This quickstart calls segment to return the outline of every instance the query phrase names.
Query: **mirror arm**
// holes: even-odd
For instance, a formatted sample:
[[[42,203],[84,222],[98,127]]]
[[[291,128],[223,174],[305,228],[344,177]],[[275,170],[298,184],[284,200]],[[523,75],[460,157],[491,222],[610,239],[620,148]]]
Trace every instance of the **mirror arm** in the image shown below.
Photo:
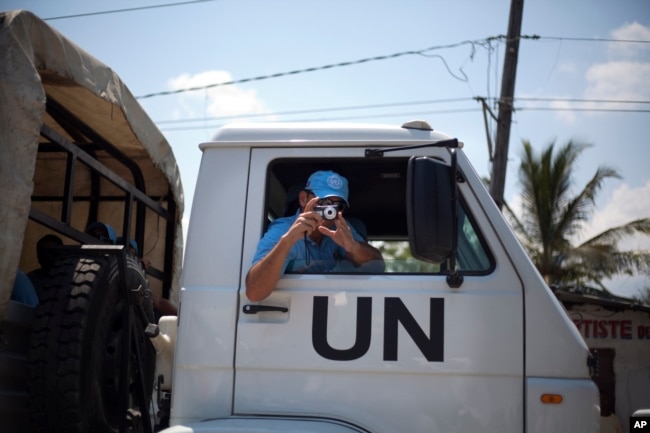
[[[446,280],[450,288],[457,288],[461,286],[463,282],[463,275],[458,270],[456,260],[458,237],[458,210],[457,161],[456,149],[450,149],[451,157],[451,168],[450,172],[452,184],[452,197],[451,201],[452,211],[452,228],[453,232],[452,237],[452,250],[448,260],[449,260],[449,265],[448,274]]]
[[[379,158],[384,156],[384,153],[398,151],[409,150],[430,147],[434,147],[454,149],[463,147],[463,143],[458,141],[458,139],[454,138],[452,139],[442,140],[418,145],[404,146],[389,148],[365,149],[365,157],[372,158]]]

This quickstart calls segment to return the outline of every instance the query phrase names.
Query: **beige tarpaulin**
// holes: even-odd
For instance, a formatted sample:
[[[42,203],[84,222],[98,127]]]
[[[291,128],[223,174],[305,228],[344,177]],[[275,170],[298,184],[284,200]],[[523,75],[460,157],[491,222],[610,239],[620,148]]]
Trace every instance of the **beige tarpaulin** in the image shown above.
[[[4,316],[17,268],[22,267],[26,271],[36,265],[34,247],[36,239],[47,231],[29,219],[30,206],[40,206],[39,210],[48,213],[52,204],[31,202],[32,195],[48,196],[59,185],[65,163],[64,158],[38,153],[41,125],[46,124],[68,139],[74,141],[45,111],[46,97],[55,100],[138,165],[144,176],[147,196],[161,196],[170,191],[177,205],[173,263],[172,292],[177,297],[180,275],[183,243],[181,224],[183,209],[183,192],[177,165],[169,144],[115,72],[87,53],[28,11],[12,11],[0,13],[0,274],[0,319]],[[155,215],[147,215],[144,251],[155,265],[163,262],[163,242],[158,242],[163,233]],[[99,213],[102,221],[118,225],[124,211],[113,205],[100,206]],[[129,173],[105,154],[98,154],[98,160],[128,180]],[[74,208],[71,227],[82,230],[86,221],[75,217]],[[81,178],[76,189],[88,188]]]

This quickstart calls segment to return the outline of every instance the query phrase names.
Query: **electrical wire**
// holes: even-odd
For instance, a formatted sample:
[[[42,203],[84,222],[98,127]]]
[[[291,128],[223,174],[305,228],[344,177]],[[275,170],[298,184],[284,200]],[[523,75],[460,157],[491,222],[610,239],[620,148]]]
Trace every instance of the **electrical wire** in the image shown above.
[[[473,58],[476,46],[487,47],[488,50],[492,49],[491,43],[494,41],[508,42],[506,35],[498,35],[481,39],[465,41],[446,45],[434,46],[419,50],[411,51],[406,51],[385,55],[359,59],[357,60],[306,68],[283,72],[211,84],[167,91],[155,92],[135,97],[138,99],[145,99],[159,96],[163,96],[208,89],[218,87],[264,80],[342,67],[356,65],[375,61],[379,61],[391,59],[408,55],[420,55],[426,57],[436,57],[441,60],[450,74],[456,79],[460,81],[467,82],[467,77],[461,69],[462,77],[457,76],[451,71],[443,57],[436,54],[427,54],[431,51],[454,48],[465,45],[470,45],[472,49],[471,57]],[[541,40],[539,39],[559,40],[605,42],[640,43],[650,43],[650,41],[636,40],[605,39],[593,38],[547,37],[536,35],[521,35],[519,39]]]
[[[238,118],[246,118],[263,117],[271,115],[278,116],[331,112],[383,108],[416,105],[460,102],[473,100],[470,98],[458,97],[460,98],[450,98],[444,99],[389,103],[365,105],[360,105],[314,109],[295,110],[270,113],[254,113],[242,115],[234,115],[214,117],[210,117],[194,118],[178,120],[166,120],[156,121],[155,124],[163,124],[193,122],[201,122],[213,120],[226,120]]]
[[[102,15],[135,11],[153,9],[168,7],[181,6],[192,4],[218,1],[220,0],[190,0],[192,1],[155,5],[122,9],[95,12],[61,16],[45,18],[42,20],[49,21],[62,19],[77,18],[82,17]]]
[[[367,119],[373,119],[397,117],[403,118],[420,116],[446,114],[453,114],[473,112],[480,112],[481,108],[460,108],[462,109],[450,110],[407,112],[376,114],[353,116],[318,118],[314,118],[292,119],[291,122],[328,122]],[[206,124],[198,126],[175,127],[159,128],[162,131],[174,131],[216,129],[224,124],[222,122],[217,124]],[[266,116],[275,116],[275,113],[267,113]]]
[[[504,98],[510,100],[514,102],[519,101],[535,101],[558,102],[568,102],[591,103],[601,103],[624,104],[650,104],[650,100],[614,100],[592,99],[566,98],[549,98],[527,97],[516,97],[512,98]]]
[[[455,74],[449,67],[444,57],[437,54],[427,54],[428,51],[446,48],[453,48],[467,44],[471,45],[472,52],[469,58],[473,59],[475,52],[475,45],[483,46],[488,52],[488,76],[491,62],[492,42],[498,40],[508,42],[506,35],[497,35],[480,40],[468,41],[448,45],[431,47],[422,50],[401,52],[385,56],[380,56],[353,61],[327,65],[249,78],[184,89],[179,89],[172,91],[163,91],[135,97],[141,99],[211,88],[213,87],[244,83],[315,71],[364,63],[366,62],[384,60],[414,54],[440,59],[450,75],[460,81],[468,83],[469,79],[461,67],[460,70],[462,77]],[[188,0],[190,1],[146,6],[69,15],[44,18],[45,21],[111,14],[178,6],[217,1],[218,0]],[[650,41],[640,40],[600,38],[565,37],[530,35],[519,35],[518,40],[537,40],[544,39],[548,40],[598,42],[637,43],[650,43]],[[488,100],[490,94],[489,81],[488,77]]]
[[[630,109],[609,109],[605,108],[601,109],[595,108],[581,108],[559,107],[516,107],[515,110],[520,111],[563,111],[586,112],[616,112],[639,113],[650,113],[650,109],[648,110]]]
[[[386,60],[409,55],[420,55],[426,57],[430,57],[435,56],[441,59],[440,55],[426,54],[431,51],[437,50],[454,48],[465,45],[470,45],[474,51],[476,45],[482,46],[490,41],[504,38],[503,34],[478,40],[464,41],[451,44],[434,46],[419,50],[411,51],[406,51],[385,55],[359,59],[357,60],[306,68],[260,76],[211,84],[207,85],[152,93],[134,97],[137,99],[145,99],[158,96],[163,96],[183,93],[192,91],[203,90],[218,87],[264,80],[330,69],[361,64],[376,61]],[[459,77],[453,74],[453,77],[461,81],[465,81],[466,77]],[[444,65],[449,69],[443,58]]]
[[[292,119],[291,122],[326,122],[346,120],[373,119],[396,117],[400,117],[404,118],[408,117],[434,115],[467,113],[476,112],[481,112],[481,108],[459,108],[461,109],[430,111],[406,112],[400,112],[339,117],[315,118]],[[515,107],[513,111],[517,112],[526,111],[561,111],[592,112],[648,113],[650,110],[620,109],[577,108],[525,107]],[[160,131],[178,131],[195,130],[216,129],[224,124],[222,122],[217,124],[207,124],[196,126],[160,127]],[[241,119],[254,116],[257,117],[272,116],[277,117],[277,113],[263,113],[262,114],[235,116],[230,116],[219,118],[211,118],[206,120],[228,120],[228,118],[236,118]]]
[[[53,17],[44,18],[43,21],[53,20],[75,18],[119,13],[153,9],[169,7],[182,6],[193,4],[219,1],[221,0],[188,0],[190,1],[162,4],[121,9],[110,10]],[[650,41],[640,40],[619,39],[601,38],[569,37],[546,36],[532,35],[520,35],[518,39],[526,39],[537,40],[541,39],[592,42],[610,42],[633,43],[650,43]],[[505,39],[505,35],[500,35],[489,38],[485,40],[496,39]]]
[[[430,104],[466,102],[472,100],[498,100],[498,98],[477,97],[471,98],[458,97],[453,98],[363,105],[345,106],[263,113],[255,113],[235,115],[154,121],[157,125],[188,124],[199,122],[218,122],[236,119],[251,119],[271,116],[276,117],[321,113],[401,107]],[[517,97],[509,99],[513,102],[561,102],[615,104],[650,104],[650,100],[612,100],[594,99]],[[437,114],[450,114],[479,111],[474,108],[461,108],[461,109],[430,111],[385,113],[354,116],[348,116],[344,119],[365,119],[414,115]],[[648,110],[634,109],[562,107],[558,108],[527,106],[514,107],[517,111],[582,111],[605,112],[648,112]],[[216,126],[212,125],[171,127],[164,129],[168,131],[203,129],[213,128]],[[314,120],[310,121],[329,121],[343,119],[338,117]]]
[[[548,40],[571,41],[589,42],[626,43],[637,43],[650,44],[650,40],[637,40],[621,39],[599,38],[568,37],[541,36],[537,35],[523,35],[519,37],[522,39],[528,39],[537,40],[541,39]]]

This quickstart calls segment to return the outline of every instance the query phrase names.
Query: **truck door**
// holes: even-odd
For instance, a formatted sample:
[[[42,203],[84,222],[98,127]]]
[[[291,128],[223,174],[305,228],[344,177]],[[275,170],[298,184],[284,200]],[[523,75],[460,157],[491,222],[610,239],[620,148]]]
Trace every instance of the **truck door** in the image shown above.
[[[363,149],[353,148],[307,148],[283,150],[283,159],[277,158],[278,149],[253,149],[245,226],[244,251],[236,343],[234,399],[234,414],[242,415],[310,416],[344,420],[373,432],[449,432],[454,431],[523,432],[524,395],[523,322],[522,284],[472,191],[478,186],[470,180],[459,187],[462,195],[460,261],[465,283],[458,289],[448,287],[445,274],[434,265],[417,262],[404,247],[404,227],[384,227],[383,218],[399,226],[394,207],[404,206],[400,184],[408,154],[397,153],[376,163],[363,162]],[[276,199],[288,190],[282,177],[330,164],[350,180],[350,213],[357,206],[373,209],[364,214],[370,240],[385,249],[386,270],[374,273],[285,274],[269,298],[255,304],[246,298],[244,278],[268,219],[280,217]],[[354,182],[366,182],[363,189],[355,189]],[[390,168],[383,172],[381,163]]]

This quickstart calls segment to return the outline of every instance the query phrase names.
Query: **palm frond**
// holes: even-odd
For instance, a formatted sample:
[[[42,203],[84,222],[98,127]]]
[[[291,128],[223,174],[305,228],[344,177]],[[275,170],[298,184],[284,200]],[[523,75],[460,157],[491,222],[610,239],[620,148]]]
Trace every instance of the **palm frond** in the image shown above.
[[[534,243],[534,239],[530,237],[523,222],[519,218],[507,202],[504,201],[504,213],[512,227],[515,232],[522,241],[522,243]]]
[[[642,274],[650,277],[650,251],[626,251],[624,252],[614,252],[614,259],[617,263],[618,273],[635,274]]]
[[[591,145],[573,141],[557,148],[554,141],[537,153],[529,141],[524,141],[519,171],[519,181],[522,187],[522,214],[518,218],[506,204],[505,212],[541,274],[547,282],[560,284],[593,281],[602,286],[603,279],[618,273],[647,273],[650,269],[650,256],[648,252],[630,251],[620,252],[616,244],[621,238],[634,234],[650,234],[650,219],[640,219],[621,226],[612,228],[577,246],[571,243],[573,236],[592,215],[596,196],[607,178],[621,178],[614,169],[601,165],[577,195],[572,194],[575,167],[579,156]]]
[[[564,231],[567,235],[572,235],[577,232],[581,225],[591,217],[595,203],[594,199],[596,194],[601,188],[604,181],[608,178],[621,178],[616,171],[608,167],[600,166],[591,179],[579,194],[574,198],[567,202],[564,213],[558,225],[562,227]]]
[[[623,238],[629,236],[636,234],[641,234],[650,235],[650,218],[643,218],[632,221],[620,226],[611,228],[598,234],[581,244],[583,245],[587,245],[603,243],[616,243]]]

